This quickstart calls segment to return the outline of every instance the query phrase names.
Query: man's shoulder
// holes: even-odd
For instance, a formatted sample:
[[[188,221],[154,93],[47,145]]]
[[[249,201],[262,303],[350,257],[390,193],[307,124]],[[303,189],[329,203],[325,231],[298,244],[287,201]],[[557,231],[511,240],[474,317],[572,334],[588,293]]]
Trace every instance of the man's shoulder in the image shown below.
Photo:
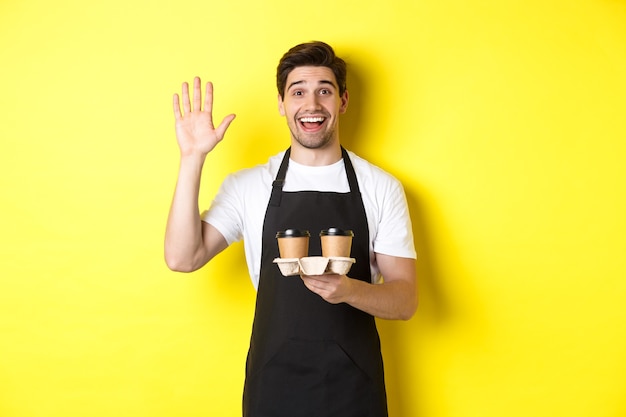
[[[367,160],[351,151],[348,151],[350,158],[355,170],[357,177],[361,180],[389,183],[399,184],[399,180],[389,172],[377,165]]]

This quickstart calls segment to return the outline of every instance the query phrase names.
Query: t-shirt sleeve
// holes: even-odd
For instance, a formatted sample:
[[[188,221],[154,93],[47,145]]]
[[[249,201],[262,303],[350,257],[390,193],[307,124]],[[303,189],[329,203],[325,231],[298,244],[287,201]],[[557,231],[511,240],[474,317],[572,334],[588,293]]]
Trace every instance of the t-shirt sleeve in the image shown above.
[[[414,244],[412,225],[405,193],[403,188],[400,182],[394,178],[383,185],[382,200],[378,202],[381,204],[380,216],[378,228],[373,244],[373,248],[374,252],[388,255],[415,259],[417,257]]]
[[[243,235],[243,223],[240,197],[237,192],[237,185],[234,175],[229,175],[221,185],[208,210],[204,211],[201,215],[201,219],[215,227],[223,236],[229,245],[242,239]]]

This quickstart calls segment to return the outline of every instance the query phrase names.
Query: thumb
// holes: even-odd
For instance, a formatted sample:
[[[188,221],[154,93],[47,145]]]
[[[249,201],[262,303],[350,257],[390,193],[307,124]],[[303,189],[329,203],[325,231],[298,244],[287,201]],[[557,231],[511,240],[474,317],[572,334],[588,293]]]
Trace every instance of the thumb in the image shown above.
[[[221,140],[224,136],[228,128],[233,120],[235,119],[236,115],[234,114],[230,114],[224,118],[220,124],[216,129],[216,135],[219,140]]]

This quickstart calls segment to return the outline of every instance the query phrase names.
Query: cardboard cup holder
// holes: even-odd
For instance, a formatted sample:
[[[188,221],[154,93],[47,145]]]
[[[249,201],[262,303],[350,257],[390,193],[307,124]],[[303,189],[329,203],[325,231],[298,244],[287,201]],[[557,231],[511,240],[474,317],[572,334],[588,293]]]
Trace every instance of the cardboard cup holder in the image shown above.
[[[355,262],[355,258],[341,257],[332,257],[312,256],[314,257],[290,258],[276,258],[273,262],[277,264],[283,276],[291,276],[303,274],[308,275],[336,274],[343,275],[347,274]]]

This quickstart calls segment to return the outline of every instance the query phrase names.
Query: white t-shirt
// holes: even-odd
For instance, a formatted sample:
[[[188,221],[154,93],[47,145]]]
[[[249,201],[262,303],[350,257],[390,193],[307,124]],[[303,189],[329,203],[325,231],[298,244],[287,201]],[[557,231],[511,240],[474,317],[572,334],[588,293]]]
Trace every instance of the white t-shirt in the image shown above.
[[[254,287],[258,288],[261,258],[263,224],[272,186],[284,154],[283,152],[271,157],[267,163],[231,174],[223,182],[209,209],[202,214],[202,220],[211,224],[223,235],[228,244],[243,240],[248,269]],[[416,258],[411,222],[405,195],[401,183],[391,175],[349,151],[349,156],[354,168],[365,208],[369,230],[370,254],[370,263],[373,283],[381,282],[382,278],[376,263],[375,253],[407,258]],[[283,192],[316,191],[348,193],[349,187],[342,159],[336,163],[326,166],[305,166],[290,160]]]

